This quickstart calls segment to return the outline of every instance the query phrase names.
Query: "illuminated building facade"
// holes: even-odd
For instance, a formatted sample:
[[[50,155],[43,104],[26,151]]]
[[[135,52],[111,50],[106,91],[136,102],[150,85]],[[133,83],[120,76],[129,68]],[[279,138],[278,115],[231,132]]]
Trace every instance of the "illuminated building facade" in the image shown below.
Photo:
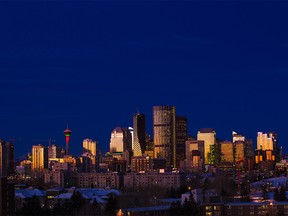
[[[166,159],[166,165],[169,167],[176,167],[176,111],[174,106],[154,106],[153,109],[153,122],[154,144],[154,158],[162,158]]]
[[[184,116],[176,116],[176,165],[178,168],[181,160],[182,162],[185,158],[185,144],[187,137],[187,118]]]
[[[258,163],[262,161],[275,161],[276,159],[275,155],[276,156],[279,156],[279,150],[277,144],[277,134],[273,132],[265,133],[262,132],[258,132],[257,137],[257,148],[255,154],[255,162]],[[279,161],[279,157],[277,160]]]
[[[216,133],[214,129],[210,128],[204,128],[206,129],[201,129],[197,134],[197,140],[201,140],[204,141],[204,163],[207,164],[209,163],[209,158],[210,148],[211,146],[216,144]]]
[[[147,171],[152,169],[152,159],[150,157],[146,156],[140,156],[138,157],[132,157],[131,160],[131,171],[134,172],[138,172],[136,173],[143,171]]]
[[[40,144],[38,145],[33,145],[32,148],[32,162],[31,166],[32,172],[36,173],[40,173],[44,170],[43,169],[47,167],[47,161],[46,156],[47,158],[47,153],[45,147]]]
[[[223,141],[225,142],[220,142],[221,152],[221,161],[225,162],[229,162],[233,163],[234,161],[234,150],[233,143],[229,141]]]
[[[61,158],[63,158],[64,154],[64,151],[62,147],[56,146],[55,144],[51,144],[53,145],[48,146],[48,159]]]
[[[245,136],[241,135],[234,131],[233,130],[232,135],[233,143],[237,141],[243,141],[244,143],[245,139]]]
[[[132,148],[133,152],[133,156],[142,156],[146,149],[146,119],[144,114],[143,114],[138,113],[133,116],[133,127],[134,131],[133,142],[133,146]]]
[[[132,137],[130,132],[128,128],[123,128],[117,127],[111,132],[110,145],[110,153],[123,152],[124,152],[127,150],[132,150]]]
[[[204,164],[203,165],[204,159],[204,141],[193,140],[191,139],[189,140],[187,140],[185,144],[186,146],[186,150],[185,148],[186,155],[187,165],[190,169],[190,167],[198,169],[202,169]]]
[[[92,154],[90,155],[96,156],[97,142],[92,140],[93,139],[86,138],[88,139],[84,139],[83,142],[83,151],[84,155],[86,153]]]

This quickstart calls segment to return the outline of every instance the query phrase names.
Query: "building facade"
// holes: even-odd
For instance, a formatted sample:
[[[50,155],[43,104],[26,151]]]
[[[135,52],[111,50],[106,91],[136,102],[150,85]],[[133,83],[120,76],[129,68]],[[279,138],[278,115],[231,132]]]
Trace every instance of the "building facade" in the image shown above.
[[[137,157],[138,156],[142,156],[144,153],[146,149],[146,119],[144,114],[143,114],[138,113],[133,116],[133,127],[134,131],[133,142],[132,151],[133,149],[133,156]]]
[[[167,168],[168,167],[176,167],[176,111],[174,106],[154,106],[153,109],[153,122],[154,144],[154,158],[162,158],[166,159]]]
[[[185,158],[185,144],[187,137],[187,118],[184,116],[176,116],[176,167],[178,168],[181,160],[182,162]]]
[[[197,140],[200,140],[204,141],[204,163],[207,164],[209,163],[209,155],[211,146],[216,144],[216,133],[214,129],[210,128],[205,128],[198,131],[197,136]]]

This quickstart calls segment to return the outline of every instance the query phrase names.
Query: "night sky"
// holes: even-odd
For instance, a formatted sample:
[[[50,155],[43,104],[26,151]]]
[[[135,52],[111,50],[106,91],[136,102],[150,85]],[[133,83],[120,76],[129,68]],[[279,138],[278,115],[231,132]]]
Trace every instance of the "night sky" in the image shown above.
[[[288,135],[287,131],[288,107],[288,3],[263,1],[133,1],[94,1],[0,1],[0,62],[1,80],[0,137],[5,140],[15,140],[16,158],[29,152],[33,144],[39,143],[35,139],[46,140],[55,138],[56,144],[64,147],[65,143],[63,132],[68,124],[72,132],[70,149],[73,154],[80,155],[82,146],[82,140],[88,137],[98,141],[103,152],[108,151],[111,131],[117,126],[125,127],[132,126],[132,115],[138,111],[147,115],[147,132],[152,135],[152,105],[175,105],[177,115],[187,115],[189,134],[195,136],[200,128],[211,127],[216,130],[218,138],[231,140],[231,134],[233,130],[254,140],[255,147],[257,131],[276,131],[279,137],[279,145],[283,146],[284,153],[288,151]],[[44,140],[43,145],[49,145]]]

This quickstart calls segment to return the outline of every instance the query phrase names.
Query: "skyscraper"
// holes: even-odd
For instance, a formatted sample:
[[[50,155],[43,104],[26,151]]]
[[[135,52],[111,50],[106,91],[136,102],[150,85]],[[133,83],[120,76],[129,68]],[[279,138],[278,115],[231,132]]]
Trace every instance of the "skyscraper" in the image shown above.
[[[126,150],[131,151],[132,149],[132,137],[129,129],[127,128],[116,127],[111,133],[110,144],[110,151],[111,153],[120,152],[125,152]]]
[[[33,174],[34,172],[36,176],[38,173],[42,173],[44,168],[47,167],[47,157],[45,149],[45,147],[40,144],[38,145],[33,145],[32,148],[32,165],[31,167]]]
[[[204,163],[206,164],[210,163],[209,162],[208,154],[210,153],[210,148],[211,146],[216,144],[216,133],[214,129],[210,128],[206,128],[199,130],[197,136],[197,140],[201,140],[204,141]]]
[[[145,115],[143,114],[138,113],[133,116],[133,125],[134,131],[133,144],[133,148],[132,148],[134,157],[135,156],[142,156],[142,155],[146,149],[146,122]]]
[[[176,165],[178,168],[181,160],[182,162],[185,158],[185,144],[187,137],[187,118],[184,116],[176,116]]]
[[[7,173],[7,161],[6,157],[7,157],[6,149],[6,145],[4,141],[2,140],[0,140],[0,177],[6,177]]]
[[[6,160],[7,172],[7,176],[13,175],[15,172],[14,154],[14,144],[9,142],[6,142],[5,146],[6,148]]]
[[[96,148],[97,144],[95,140],[94,142],[92,139],[86,138],[88,139],[84,139],[83,142],[83,153],[88,153],[94,156],[96,156]]]
[[[169,167],[176,167],[176,111],[174,106],[154,106],[153,109],[153,121],[154,143],[154,158],[162,158],[166,159],[166,165]]]

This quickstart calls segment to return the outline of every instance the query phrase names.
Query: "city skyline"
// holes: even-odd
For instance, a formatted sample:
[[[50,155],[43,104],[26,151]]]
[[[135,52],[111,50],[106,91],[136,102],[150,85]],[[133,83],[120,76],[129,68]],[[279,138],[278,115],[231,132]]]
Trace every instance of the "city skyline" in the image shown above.
[[[219,138],[231,140],[231,132],[235,131],[254,141],[255,147],[257,131],[277,132],[279,146],[283,146],[283,152],[287,153],[288,136],[286,123],[288,106],[286,98],[288,74],[288,60],[287,46],[288,31],[286,25],[288,4],[284,2],[271,3],[267,2],[179,1],[139,1],[135,2],[123,1],[36,1],[6,1],[0,3],[1,28],[3,33],[0,37],[1,105],[0,117],[1,121],[0,138],[15,142],[15,157],[25,154],[32,146],[39,144],[35,140],[55,140],[57,145],[65,147],[65,138],[62,131],[68,126],[73,132],[69,144],[70,152],[75,155],[82,151],[82,139],[89,138],[98,141],[103,151],[108,150],[111,131],[116,127],[126,127],[133,126],[133,115],[138,112],[145,114],[147,133],[153,135],[152,106],[175,106],[177,115],[186,116],[188,123],[188,134],[195,136],[201,128],[214,128]],[[40,144],[47,146],[50,141],[44,141]]]

